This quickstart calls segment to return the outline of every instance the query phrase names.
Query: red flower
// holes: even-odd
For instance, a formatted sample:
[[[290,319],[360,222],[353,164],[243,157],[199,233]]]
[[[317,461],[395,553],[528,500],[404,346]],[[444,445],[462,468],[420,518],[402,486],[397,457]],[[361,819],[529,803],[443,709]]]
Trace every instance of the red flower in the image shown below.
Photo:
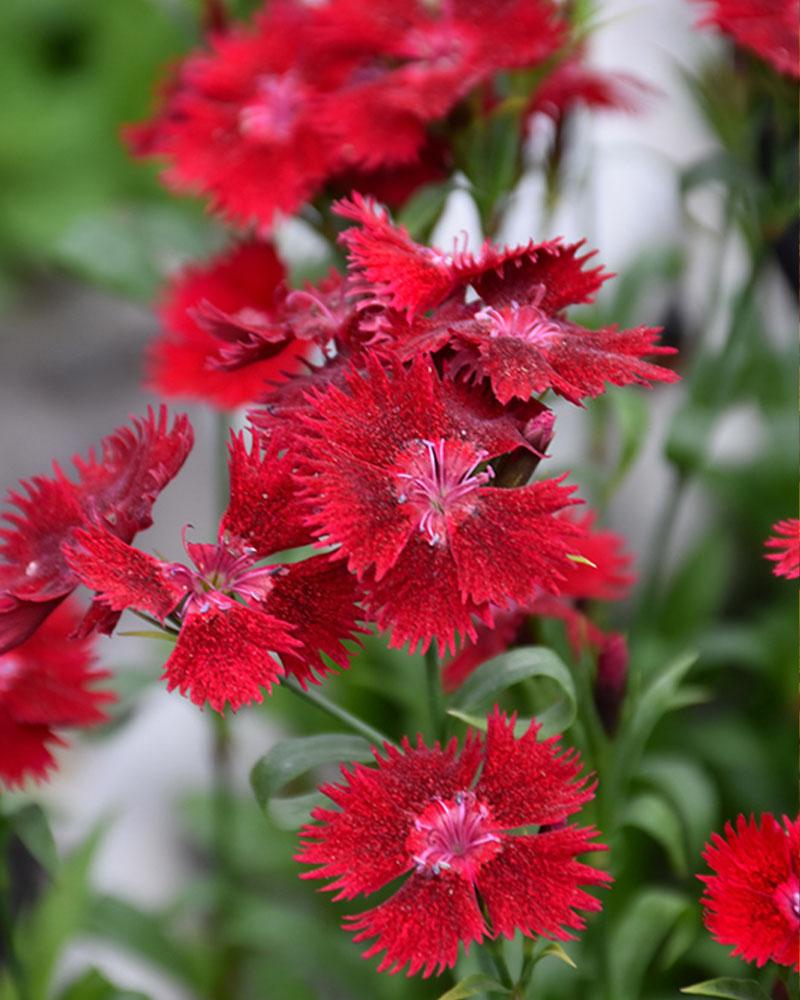
[[[12,527],[0,530],[0,554],[5,561],[0,566],[0,653],[6,652],[29,637],[65,596],[74,590],[79,582],[62,555],[61,545],[79,527],[95,524],[127,542],[152,524],[151,509],[159,493],[179,471],[193,443],[193,432],[186,416],[178,416],[169,430],[167,411],[162,406],[157,417],[151,409],[145,418],[133,418],[133,429],[122,427],[101,441],[101,460],[91,451],[87,462],[77,456],[73,459],[78,475],[77,482],[70,481],[56,464],[53,478],[37,477],[21,484],[25,494],[11,491],[8,501],[19,509],[3,515]],[[118,617],[93,607],[86,618],[103,631],[113,627]]]
[[[367,605],[381,628],[392,627],[392,644],[427,647],[434,638],[441,649],[453,647],[456,634],[475,635],[473,616],[489,617],[489,605],[526,600],[541,589],[557,592],[577,528],[554,513],[575,501],[557,479],[515,488],[493,488],[491,460],[519,448],[531,448],[514,417],[438,377],[428,362],[418,358],[408,371],[395,363],[389,376],[374,358],[369,358],[365,373],[352,369],[342,389],[334,385],[316,399],[310,414],[302,417],[308,430],[301,474],[306,483],[310,509],[309,521],[326,544],[340,545],[339,554],[364,583]]]
[[[725,827],[725,836],[714,833],[703,855],[715,874],[698,876],[706,885],[703,899],[705,924],[715,939],[723,945],[734,945],[733,954],[760,967],[770,960],[800,970],[800,820],[783,816],[783,828],[770,813],[765,813],[758,823],[752,815],[749,820],[739,814],[735,828],[729,821]]]
[[[22,784],[27,777],[42,779],[56,765],[50,747],[67,744],[54,730],[66,726],[91,726],[107,719],[102,706],[114,700],[113,693],[93,690],[91,685],[109,676],[107,672],[94,670],[90,640],[70,638],[81,620],[81,614],[69,601],[60,605],[31,637],[0,658],[0,781],[11,787]]]
[[[794,579],[800,577],[800,519],[787,519],[777,522],[773,527],[774,535],[767,539],[765,543],[766,547],[777,551],[767,553],[766,558],[774,562],[773,573],[778,576]]]
[[[299,361],[308,351],[308,344],[297,340],[282,324],[281,312],[286,297],[283,266],[270,245],[259,241],[249,241],[234,246],[204,265],[192,265],[184,269],[171,281],[159,310],[165,331],[151,347],[148,356],[148,381],[155,390],[166,396],[195,398],[225,409],[255,400],[263,392],[265,381],[277,382],[299,367]],[[226,340],[236,340],[248,334],[269,346],[246,371],[224,369],[217,362]]]
[[[736,43],[749,49],[768,62],[779,72],[796,78],[800,76],[800,44],[798,40],[798,23],[800,19],[800,0],[710,0],[712,5],[700,24],[714,24],[725,33],[731,36]]]
[[[567,826],[565,820],[593,796],[593,788],[579,778],[580,764],[574,750],[563,751],[556,739],[538,741],[536,722],[518,740],[513,735],[515,716],[508,718],[496,708],[489,717],[486,740],[469,736],[459,755],[455,738],[443,750],[437,743],[429,750],[419,736],[415,747],[404,738],[400,751],[386,743],[383,754],[375,748],[376,770],[359,764],[343,769],[344,783],[322,788],[338,809],[316,808],[311,815],[319,822],[305,826],[301,834],[303,846],[297,860],[317,867],[301,877],[333,879],[326,888],[342,900],[372,894],[401,876],[411,873],[397,891],[378,907],[345,920],[356,941],[376,939],[363,957],[385,952],[378,969],[396,973],[408,965],[408,976],[421,971],[425,977],[455,966],[459,944],[516,934],[566,939],[586,924],[576,910],[598,911],[601,903],[579,886],[603,886],[612,881],[607,874],[575,860],[578,854],[603,849],[591,828]],[[516,832],[537,825],[539,833]]]
[[[231,501],[219,525],[217,544],[183,543],[194,567],[158,560],[97,529],[76,532],[74,542],[64,547],[68,562],[84,583],[98,591],[98,601],[117,612],[132,607],[165,620],[170,616],[181,625],[175,647],[163,670],[170,691],[177,687],[197,705],[207,703],[221,713],[228,701],[234,711],[244,703],[262,700],[260,687],[270,688],[286,672],[295,674],[303,685],[317,682],[333,669],[321,658],[321,651],[342,668],[347,666],[349,656],[340,641],[357,631],[354,581],[342,568],[323,555],[292,564],[261,564],[272,553],[306,544],[310,537],[296,515],[297,503],[292,495],[290,458],[279,459],[275,449],[262,456],[255,444],[248,452],[242,435],[233,439],[230,448]]]
[[[567,320],[563,312],[568,305],[591,302],[606,276],[600,267],[582,270],[590,255],[578,256],[582,243],[566,245],[558,241],[504,249],[486,243],[477,257],[460,249],[449,255],[414,243],[404,228],[393,225],[384,210],[356,194],[351,201],[337,202],[337,213],[361,223],[361,229],[351,228],[341,235],[354,273],[353,292],[364,296],[364,305],[382,306],[387,313],[372,320],[372,328],[406,360],[422,352],[449,350],[448,371],[454,376],[489,380],[495,397],[503,404],[551,389],[573,402],[603,393],[606,383],[618,385],[677,381],[677,374],[642,359],[648,354],[674,354],[674,349],[657,345],[658,330],[644,327],[621,331],[611,327],[592,331]]]
[[[269,228],[277,211],[291,213],[318,191],[326,176],[344,167],[341,154],[319,124],[318,102],[337,77],[326,77],[321,68],[327,61],[314,47],[309,31],[316,15],[310,5],[288,0],[271,4],[248,29],[240,26],[209,37],[210,51],[191,54],[178,67],[164,90],[162,110],[153,122],[128,130],[128,138],[136,155],[163,157],[170,163],[163,176],[169,187],[210,195],[214,208],[231,220],[246,224],[254,220]]]
[[[426,124],[442,118],[479,83],[492,79],[500,70],[534,66],[549,56],[560,46],[565,28],[550,0],[503,0],[493,3],[458,0],[435,8],[422,2],[399,4],[390,0],[335,0],[321,9],[320,28],[327,46],[362,51],[362,63],[320,107],[320,121],[360,166],[371,168],[414,160],[427,139]]]

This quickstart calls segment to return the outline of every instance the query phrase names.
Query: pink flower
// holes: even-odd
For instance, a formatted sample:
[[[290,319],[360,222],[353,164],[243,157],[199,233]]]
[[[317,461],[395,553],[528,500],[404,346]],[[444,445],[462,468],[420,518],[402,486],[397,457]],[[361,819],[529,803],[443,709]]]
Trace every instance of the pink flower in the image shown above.
[[[515,715],[508,718],[496,708],[489,717],[486,739],[469,736],[459,755],[455,738],[443,750],[437,742],[430,750],[419,737],[414,747],[404,738],[401,750],[386,744],[382,753],[375,748],[376,769],[357,764],[342,769],[344,782],[322,788],[337,808],[317,808],[301,834],[303,845],[297,860],[316,867],[301,877],[331,880],[326,889],[347,900],[374,893],[402,876],[408,876],[385,902],[359,915],[347,917],[345,925],[356,941],[373,940],[364,957],[384,952],[378,971],[436,974],[455,965],[459,945],[516,934],[566,939],[586,924],[576,910],[598,911],[601,903],[580,886],[607,886],[611,876],[576,860],[581,853],[603,849],[591,828],[567,826],[565,821],[593,796],[593,788],[579,777],[580,765],[575,751],[563,751],[556,739],[538,741],[536,722],[517,740],[514,736]]]
[[[703,856],[715,874],[698,876],[705,885],[703,900],[705,923],[714,938],[722,944],[734,946],[732,954],[760,966],[771,961],[800,970],[800,819],[783,818],[783,826],[768,812],[758,820],[738,815],[735,826],[728,821],[723,835],[713,834]]]
[[[66,744],[57,731],[64,727],[87,727],[107,720],[103,706],[114,700],[113,693],[93,689],[92,684],[109,676],[107,672],[94,669],[91,641],[71,638],[81,620],[81,612],[69,601],[64,601],[28,639],[0,657],[0,781],[11,787],[22,784],[28,776],[42,780],[55,765],[51,747]]]
[[[322,651],[338,666],[347,667],[348,655],[340,641],[356,633],[355,583],[342,567],[323,555],[288,565],[263,561],[273,553],[307,544],[310,539],[297,514],[297,504],[292,489],[290,457],[279,458],[275,450],[262,455],[256,445],[247,451],[243,436],[233,438],[230,448],[231,497],[214,544],[184,543],[192,566],[158,560],[97,529],[76,532],[73,543],[65,546],[67,561],[83,582],[97,591],[98,602],[118,612],[130,606],[163,620],[170,618],[180,626],[176,644],[163,670],[169,691],[177,687],[198,706],[207,702],[221,713],[228,701],[234,711],[245,703],[262,700],[260,688],[270,689],[286,673],[295,674],[302,684],[316,683],[332,669],[321,657]]]
[[[788,519],[777,522],[773,527],[774,535],[767,539],[765,546],[776,551],[767,553],[766,558],[774,562],[773,571],[774,575],[792,579],[800,578],[800,519]]]
[[[53,478],[39,477],[21,484],[24,492],[10,492],[8,501],[19,510],[2,515],[12,527],[0,529],[0,632],[0,654],[23,642],[79,583],[63,556],[60,545],[71,537],[76,528],[96,525],[127,542],[152,524],[151,509],[158,495],[179,471],[193,444],[193,431],[185,415],[178,416],[169,430],[167,410],[163,406],[157,415],[150,409],[145,418],[133,418],[133,428],[121,427],[101,442],[101,459],[92,450],[87,461],[74,456],[78,482],[71,481],[55,463]],[[84,628],[98,627],[103,631],[111,630],[119,617],[94,605],[87,615]]]

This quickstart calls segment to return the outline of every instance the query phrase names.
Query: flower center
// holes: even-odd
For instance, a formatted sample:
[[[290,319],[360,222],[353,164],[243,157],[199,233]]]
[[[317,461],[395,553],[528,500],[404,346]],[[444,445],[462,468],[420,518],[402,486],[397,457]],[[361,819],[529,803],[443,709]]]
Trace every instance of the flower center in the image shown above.
[[[461,791],[450,800],[434,799],[414,821],[405,845],[418,871],[436,875],[443,871],[452,871],[469,881],[473,880],[481,866],[494,857],[502,850],[501,838],[493,823],[491,812],[486,804],[478,800],[471,791]]]
[[[189,543],[184,539],[184,546],[197,569],[192,569],[180,563],[173,563],[168,566],[168,572],[185,586],[189,595],[183,613],[208,611],[212,605],[221,610],[229,609],[237,597],[247,602],[264,602],[274,586],[275,567],[254,567],[256,560],[253,549],[245,548],[238,550],[224,544],[207,544]]]
[[[796,930],[800,930],[800,879],[793,873],[786,881],[777,887],[774,898],[779,909],[790,925]]]
[[[12,652],[0,657],[0,695],[11,689],[23,669],[24,665],[23,660],[19,656]]]
[[[255,96],[251,102],[243,106],[239,113],[239,126],[241,133],[245,136],[261,142],[284,142],[288,140],[294,128],[298,115],[308,97],[308,90],[292,72],[279,76],[262,76],[257,80]]]
[[[457,508],[464,506],[464,500],[491,479],[494,473],[490,466],[478,473],[477,468],[487,458],[488,452],[475,450],[460,442],[441,439],[436,443],[426,440],[417,442],[417,449],[407,463],[408,471],[397,473],[401,484],[397,497],[398,503],[409,503],[412,516],[416,519],[419,531],[427,535],[430,545],[446,544],[447,522]]]
[[[547,345],[559,339],[563,333],[560,323],[533,305],[520,306],[516,304],[499,310],[488,306],[475,315],[477,321],[487,326],[489,337],[493,339],[504,337],[513,338],[531,344]]]

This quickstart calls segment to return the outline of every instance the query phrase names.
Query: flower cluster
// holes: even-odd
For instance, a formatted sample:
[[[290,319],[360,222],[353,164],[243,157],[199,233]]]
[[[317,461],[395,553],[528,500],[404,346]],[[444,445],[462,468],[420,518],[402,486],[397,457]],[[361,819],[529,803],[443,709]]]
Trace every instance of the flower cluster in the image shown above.
[[[409,187],[441,174],[441,143],[431,127],[449,115],[464,98],[483,87],[489,95],[499,71],[531,69],[555,54],[567,37],[567,25],[554,0],[502,0],[494,3],[459,0],[439,5],[416,0],[329,0],[321,5],[283,0],[266,5],[250,26],[210,33],[207,51],[191,54],[178,66],[163,89],[162,107],[154,120],[128,131],[134,152],[167,160],[165,179],[171,188],[208,194],[215,209],[230,220],[271,228],[276,211],[291,214],[328,184],[332,190],[345,185],[402,197]]]
[[[402,876],[407,876],[397,890],[378,906],[346,920],[357,941],[373,941],[364,957],[384,953],[378,969],[430,975],[455,965],[459,944],[479,943],[485,938],[513,937],[516,932],[565,939],[585,924],[577,910],[597,911],[601,904],[580,886],[606,886],[611,880],[607,873],[576,860],[579,854],[603,849],[593,829],[568,825],[566,820],[593,796],[593,787],[579,777],[580,764],[574,751],[563,751],[555,739],[539,741],[535,722],[519,739],[514,736],[515,716],[508,717],[496,708],[489,717],[486,738],[468,738],[459,754],[456,741],[428,748],[421,739],[374,751],[377,769],[359,765],[341,769],[345,782],[322,788],[337,808],[317,808],[302,834],[303,848],[296,860],[316,867],[302,877],[331,880],[326,888],[342,900],[371,895]]]

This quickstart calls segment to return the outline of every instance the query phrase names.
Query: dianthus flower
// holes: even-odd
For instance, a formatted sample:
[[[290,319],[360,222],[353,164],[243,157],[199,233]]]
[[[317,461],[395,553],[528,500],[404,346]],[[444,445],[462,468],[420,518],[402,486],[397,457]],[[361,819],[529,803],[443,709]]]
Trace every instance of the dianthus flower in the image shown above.
[[[348,251],[354,293],[363,296],[362,307],[383,307],[383,311],[370,319],[377,337],[406,361],[422,352],[440,353],[450,374],[473,380],[487,379],[498,402],[505,404],[515,398],[524,400],[549,389],[575,403],[603,392],[607,383],[619,385],[677,381],[677,374],[643,359],[646,355],[675,353],[672,348],[657,345],[658,330],[651,328],[589,330],[565,318],[564,311],[570,305],[591,302],[607,276],[600,267],[583,270],[591,254],[578,256],[583,243],[564,244],[557,240],[505,249],[486,243],[477,256],[457,248],[451,255],[413,242],[405,228],[392,224],[385,210],[370,200],[357,195],[335,206],[339,214],[361,224],[344,232],[340,238]]]
[[[577,910],[598,911],[601,903],[580,887],[608,885],[609,875],[575,859],[582,853],[604,849],[592,828],[565,825],[567,818],[593,797],[593,787],[579,777],[580,765],[576,752],[562,749],[556,739],[538,741],[535,721],[519,739],[514,737],[515,715],[508,718],[496,708],[489,717],[486,738],[468,737],[459,755],[455,738],[443,749],[437,742],[430,750],[419,737],[414,747],[404,738],[401,750],[386,744],[383,753],[374,749],[377,769],[357,764],[342,769],[344,782],[322,788],[338,809],[316,808],[302,834],[303,848],[296,860],[317,867],[301,877],[333,880],[325,888],[348,900],[376,892],[404,874],[409,876],[395,893],[379,906],[345,920],[356,941],[376,939],[363,957],[385,952],[378,971],[398,972],[408,964],[408,975],[438,973],[456,964],[459,945],[516,934],[567,939],[586,924]]]
[[[280,0],[258,15],[252,26],[233,26],[227,31],[209,36],[209,51],[191,53],[175,70],[163,92],[163,106],[155,120],[127,131],[135,154],[167,159],[164,181],[172,188],[210,195],[213,207],[231,220],[246,224],[255,221],[269,228],[276,212],[292,213],[319,189],[325,177],[346,165],[331,138],[318,125],[318,104],[327,89],[354,63],[345,57],[343,67],[332,67],[313,46],[312,24],[316,16],[311,5],[293,0]]]
[[[65,547],[67,560],[82,581],[98,592],[97,601],[115,611],[134,608],[163,620],[170,618],[180,626],[175,647],[163,670],[169,691],[177,688],[199,706],[206,702],[221,713],[228,701],[234,711],[247,702],[262,700],[261,687],[268,689],[286,673],[293,673],[303,685],[318,680],[333,669],[319,655],[323,651],[337,666],[347,667],[348,655],[340,640],[352,636],[356,629],[355,582],[342,566],[322,555],[291,564],[263,563],[271,554],[304,545],[311,541],[297,514],[297,503],[292,494],[291,459],[274,451],[262,455],[256,443],[248,450],[242,435],[232,439],[230,451],[231,500],[220,522],[216,544],[184,543],[194,567],[161,561],[97,529],[76,532],[72,543]]]
[[[393,0],[333,0],[319,9],[320,41],[332,51],[361,49],[362,62],[320,108],[321,122],[359,165],[372,168],[415,160],[427,138],[426,124],[442,118],[468,93],[503,70],[536,66],[558,49],[564,38],[565,26],[551,0],[461,0],[435,5],[419,0],[399,4]]]
[[[315,399],[310,412],[301,416],[307,432],[299,474],[307,488],[310,523],[324,543],[339,546],[337,554],[363,582],[367,606],[381,628],[392,628],[391,644],[425,648],[436,638],[440,651],[453,645],[457,634],[475,635],[473,616],[490,618],[490,605],[524,600],[540,589],[558,592],[577,528],[555,513],[574,502],[560,480],[546,480],[510,489],[494,485],[493,458],[530,446],[517,421],[493,401],[440,378],[429,363],[420,357],[407,370],[395,362],[388,373],[374,357],[369,357],[364,370],[350,369],[343,388],[333,385]]]
[[[777,522],[773,527],[774,535],[767,539],[765,543],[766,547],[776,551],[767,553],[766,558],[774,562],[773,573],[778,576],[793,579],[800,577],[800,519],[787,519]]]
[[[21,484],[24,493],[11,491],[8,502],[19,510],[2,515],[12,527],[0,529],[0,636],[0,653],[6,652],[27,638],[79,582],[64,558],[60,547],[78,527],[97,525],[127,543],[152,524],[151,510],[158,495],[179,471],[193,444],[193,431],[185,415],[178,416],[169,429],[167,411],[162,406],[157,417],[150,409],[146,417],[133,419],[133,429],[123,426],[101,441],[100,458],[92,451],[86,461],[77,456],[73,460],[79,477],[73,483],[54,462],[54,477],[37,477]],[[120,617],[94,605],[87,615],[87,625],[109,631]]]
[[[252,239],[236,245],[203,265],[191,264],[172,278],[159,309],[164,331],[151,346],[148,355],[148,380],[154,389],[165,396],[194,398],[227,409],[255,400],[263,392],[265,382],[279,382],[299,367],[300,359],[308,353],[309,344],[295,338],[282,322],[286,296],[284,268],[271,245]],[[224,368],[219,363],[220,350],[228,339],[236,341],[248,335],[267,346],[246,370]]]
[[[0,781],[11,787],[22,784],[29,776],[41,781],[56,764],[50,748],[67,743],[56,731],[64,727],[87,727],[107,720],[103,706],[115,699],[112,693],[95,689],[91,686],[109,676],[107,672],[94,669],[91,640],[71,638],[80,623],[82,613],[66,600],[54,611],[34,634],[10,651],[0,655]]]
[[[758,820],[738,815],[735,826],[728,821],[723,835],[714,833],[703,855],[715,874],[697,876],[706,884],[703,899],[705,924],[715,939],[723,945],[734,945],[733,954],[760,967],[770,960],[800,971],[800,820],[783,816],[783,826],[768,812]]]
[[[739,45],[750,50],[769,63],[780,73],[797,78],[800,74],[800,43],[798,39],[798,23],[800,19],[800,0],[710,0],[710,7],[700,24],[712,24],[731,37]]]

